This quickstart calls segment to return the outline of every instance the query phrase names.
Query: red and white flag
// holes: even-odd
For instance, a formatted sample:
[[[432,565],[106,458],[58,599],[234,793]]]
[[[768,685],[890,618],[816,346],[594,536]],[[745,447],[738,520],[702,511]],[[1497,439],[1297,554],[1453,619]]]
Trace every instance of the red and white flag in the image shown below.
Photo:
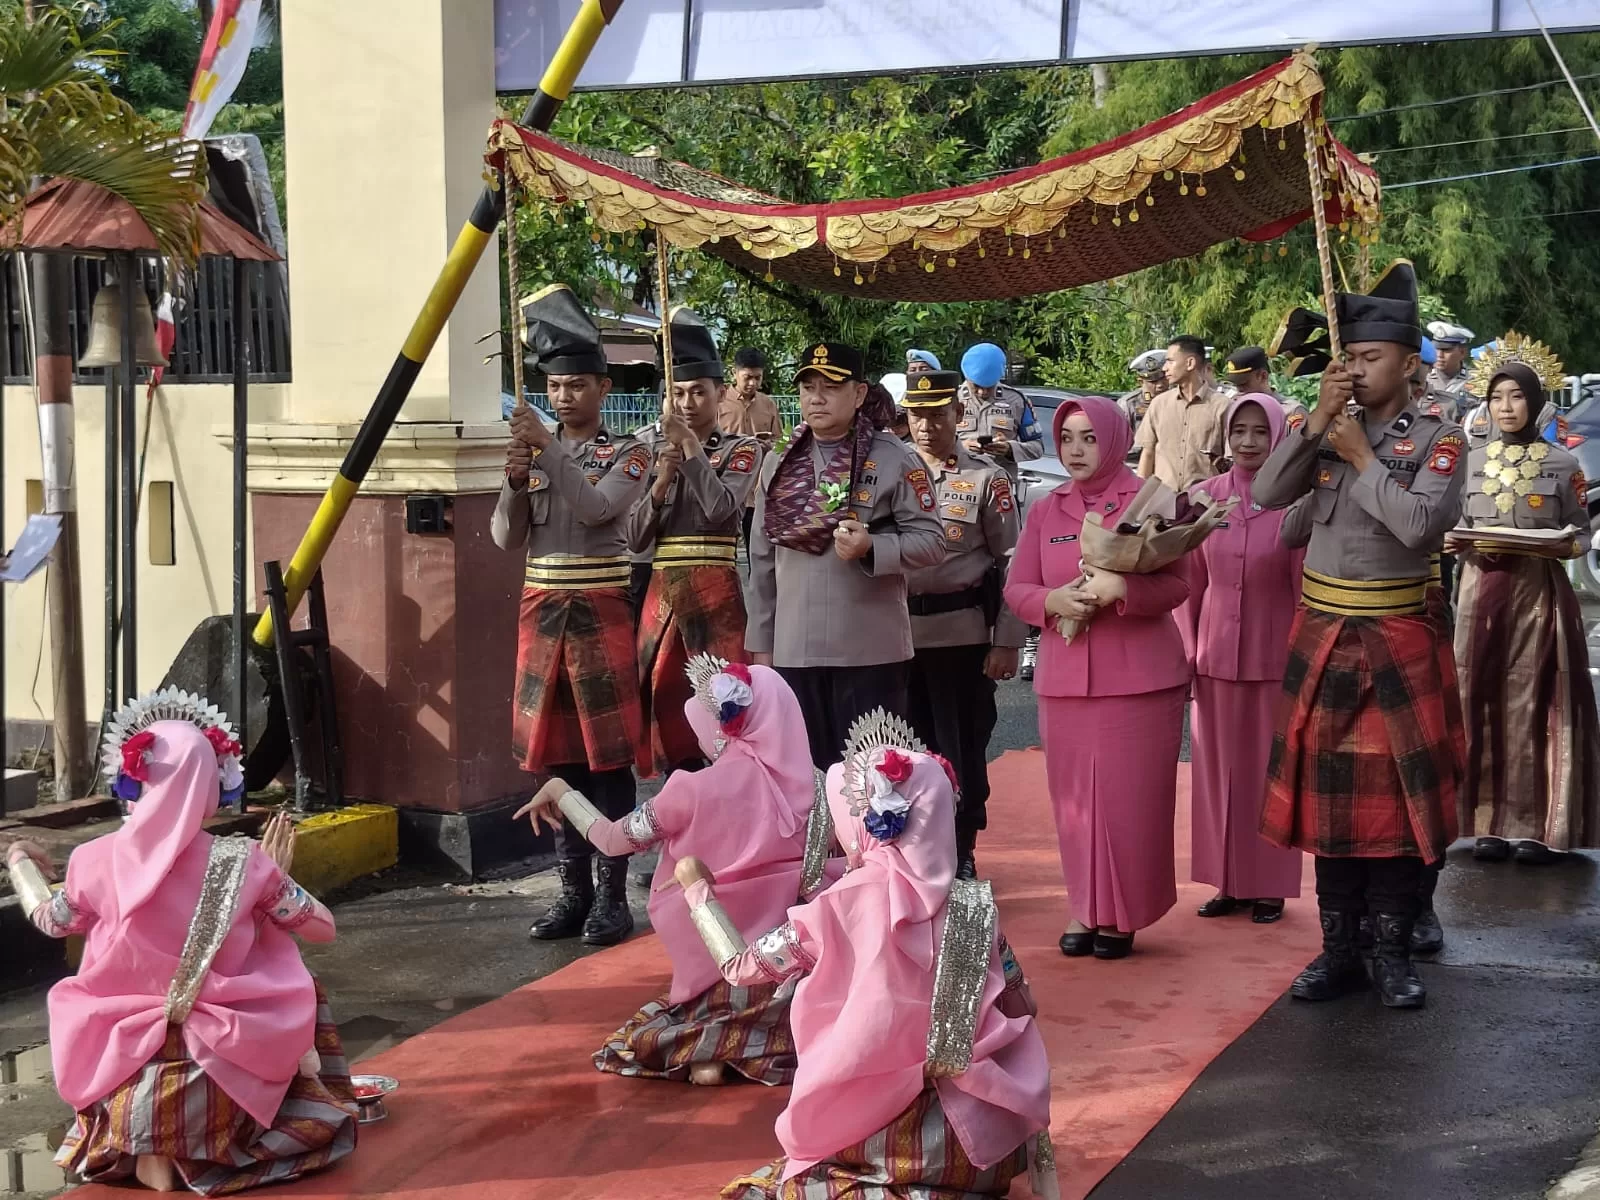
[[[155,331],[157,344],[162,356],[170,362],[176,341],[175,300],[171,294],[164,292],[155,312]],[[152,396],[161,383],[164,373],[164,368],[155,365],[152,369],[147,389],[147,398]]]
[[[217,0],[211,22],[192,84],[182,130],[185,137],[199,140],[206,137],[217,114],[230,100],[244,74],[260,20],[262,0]]]

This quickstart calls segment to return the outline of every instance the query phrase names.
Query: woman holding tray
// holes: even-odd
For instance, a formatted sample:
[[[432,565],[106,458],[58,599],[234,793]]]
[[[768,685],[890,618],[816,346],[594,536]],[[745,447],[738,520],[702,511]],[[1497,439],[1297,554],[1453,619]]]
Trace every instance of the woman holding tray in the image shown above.
[[[515,816],[556,822],[558,811],[605,855],[621,855],[661,846],[649,908],[652,924],[672,960],[673,974],[668,994],[648,1002],[593,1054],[594,1065],[603,1072],[712,1085],[723,1083],[726,1072],[773,1087],[791,1082],[796,1061],[787,1013],[794,985],[762,980],[738,986],[725,982],[694,929],[673,881],[678,860],[691,854],[711,865],[724,883],[724,898],[740,930],[752,937],[779,923],[802,892],[809,817],[817,791],[799,702],[779,673],[762,666],[749,667],[701,654],[690,660],[687,673],[695,693],[683,709],[711,765],[698,771],[675,771],[656,795],[620,822],[604,818],[562,779],[554,778]]]
[[[1175,904],[1174,831],[1177,764],[1191,667],[1172,614],[1190,592],[1177,564],[1146,574],[1097,573],[1084,583],[1080,537],[1090,513],[1111,530],[1137,497],[1144,482],[1123,463],[1133,435],[1127,419],[1111,400],[1085,396],[1062,403],[1053,415],[1057,446],[1071,479],[1031,506],[1004,588],[1006,603],[1026,623],[1045,628],[1034,679],[1047,775],[1072,919],[1059,944],[1063,955],[1118,959],[1131,952],[1134,932],[1154,923]],[[1058,629],[1062,620],[1081,626],[1069,643]]]
[[[1488,390],[1493,439],[1471,452],[1463,525],[1483,534],[1478,539],[1461,529],[1446,536],[1446,549],[1463,556],[1455,642],[1467,736],[1466,774],[1460,802],[1461,829],[1476,833],[1475,858],[1540,864],[1558,860],[1567,849],[1600,847],[1600,732],[1579,603],[1560,560],[1581,553],[1589,538],[1586,481],[1573,454],[1542,439],[1535,418],[1546,398],[1539,372],[1522,362],[1508,360],[1493,374]],[[1560,530],[1570,526],[1580,530],[1578,537],[1542,547],[1512,545],[1515,535],[1506,532],[1497,545],[1492,530]]]

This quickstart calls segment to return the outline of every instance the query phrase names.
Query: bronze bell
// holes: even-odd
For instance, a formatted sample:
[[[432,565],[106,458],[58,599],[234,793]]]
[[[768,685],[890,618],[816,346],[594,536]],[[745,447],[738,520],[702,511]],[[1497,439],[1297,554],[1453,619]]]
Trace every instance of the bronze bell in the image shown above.
[[[109,277],[95,294],[86,349],[78,362],[80,366],[87,368],[120,366],[122,361],[122,287],[118,280]],[[168,366],[168,361],[158,347],[152,311],[143,286],[133,288],[134,300],[133,320],[135,361],[138,366]]]

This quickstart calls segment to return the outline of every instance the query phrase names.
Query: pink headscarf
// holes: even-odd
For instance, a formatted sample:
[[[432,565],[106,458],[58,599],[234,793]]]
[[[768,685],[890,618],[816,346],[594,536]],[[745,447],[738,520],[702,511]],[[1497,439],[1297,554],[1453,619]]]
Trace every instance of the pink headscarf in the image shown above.
[[[952,788],[941,764],[924,755],[912,755],[912,774],[898,789],[911,802],[903,832],[892,843],[880,843],[850,811],[841,764],[828,772],[828,801],[836,833],[853,867],[842,879],[810,903],[790,910],[789,917],[818,960],[815,969],[800,982],[790,1011],[799,1062],[789,1103],[775,1130],[787,1157],[785,1179],[882,1129],[908,1107],[925,1085],[924,1069],[938,951],[943,937],[945,906],[956,869]],[[1048,1063],[1042,1038],[1031,1018],[1007,1018],[996,1006],[1004,981],[996,946],[992,948],[969,1071],[936,1082],[944,1112],[972,1163],[984,1168],[999,1161],[1049,1123]]]
[[[48,995],[55,1081],[62,1097],[78,1111],[92,1107],[149,1062],[161,1048],[168,1028],[164,1005],[200,894],[213,838],[200,827],[218,806],[220,794],[215,750],[194,724],[167,720],[150,726],[156,741],[148,755],[150,778],[121,830],[78,847],[69,860],[65,891],[78,911],[93,915],[79,972],[57,984]],[[302,1055],[314,1045],[315,986],[292,936],[257,913],[276,897],[283,873],[257,846],[252,846],[232,924],[181,1032],[187,1053],[213,1081],[261,1124],[271,1126]]]
[[[1255,514],[1251,511],[1252,499],[1251,486],[1256,473],[1234,464],[1229,471],[1199,483],[1192,490],[1203,491],[1219,501],[1238,495],[1240,502],[1237,512],[1241,519],[1248,519]],[[1226,436],[1237,413],[1246,405],[1254,404],[1262,410],[1268,423],[1270,436],[1269,452],[1279,444],[1287,430],[1287,422],[1281,404],[1273,395],[1261,393],[1245,393],[1237,396],[1227,408],[1224,419],[1224,432]]]
[[[669,1002],[677,1005],[697,996],[721,978],[719,967],[710,957],[680,895],[671,894],[677,861],[690,854],[702,860],[716,876],[718,898],[748,941],[781,924],[799,894],[807,820],[814,798],[814,773],[805,737],[803,714],[791,689],[775,670],[751,666],[752,701],[739,736],[730,737],[711,765],[699,771],[674,773],[651,804],[668,835],[662,843],[648,907],[652,923],[669,953],[674,970]],[[685,714],[708,758],[716,754],[716,740],[723,735],[714,715],[695,698],[685,704]]]
[[[1080,411],[1088,417],[1095,434],[1100,457],[1095,472],[1084,481],[1068,480],[1054,491],[1066,498],[1065,510],[1081,521],[1089,508],[1113,485],[1135,475],[1127,466],[1125,460],[1133,442],[1133,431],[1127,417],[1113,401],[1095,396],[1083,396],[1066,401],[1057,407],[1052,422],[1058,454],[1064,425],[1069,416]]]

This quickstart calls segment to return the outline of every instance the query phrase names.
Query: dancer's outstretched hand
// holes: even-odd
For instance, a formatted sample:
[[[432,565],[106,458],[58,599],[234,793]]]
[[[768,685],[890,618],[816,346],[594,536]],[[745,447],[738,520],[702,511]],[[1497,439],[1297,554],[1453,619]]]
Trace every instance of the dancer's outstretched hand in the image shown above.
[[[554,832],[561,828],[561,816],[557,806],[560,797],[572,788],[560,777],[552,776],[530,801],[513,813],[513,821],[528,816],[536,835],[542,821]]]
[[[261,838],[261,848],[285,874],[289,873],[293,863],[296,838],[296,830],[293,822],[286,811],[280,809],[268,820]]]

